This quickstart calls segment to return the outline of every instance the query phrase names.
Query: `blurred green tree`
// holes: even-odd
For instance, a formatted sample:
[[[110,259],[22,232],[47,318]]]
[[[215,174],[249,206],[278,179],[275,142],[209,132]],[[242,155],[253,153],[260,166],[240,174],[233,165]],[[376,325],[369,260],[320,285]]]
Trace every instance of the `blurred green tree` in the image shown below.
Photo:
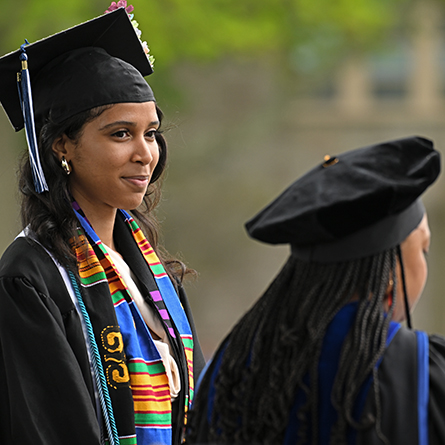
[[[260,0],[134,0],[135,14],[143,34],[163,68],[182,60],[204,61],[213,60],[222,56],[238,54],[264,58],[272,51],[286,55],[295,54],[296,47],[308,48],[328,55],[343,49],[362,49],[379,42],[386,32],[394,27],[404,7],[410,4],[411,0]],[[107,2],[100,0],[19,0],[15,2],[0,0],[2,12],[0,16],[0,49],[3,53],[16,49],[26,38],[31,42],[101,14],[108,6]]]

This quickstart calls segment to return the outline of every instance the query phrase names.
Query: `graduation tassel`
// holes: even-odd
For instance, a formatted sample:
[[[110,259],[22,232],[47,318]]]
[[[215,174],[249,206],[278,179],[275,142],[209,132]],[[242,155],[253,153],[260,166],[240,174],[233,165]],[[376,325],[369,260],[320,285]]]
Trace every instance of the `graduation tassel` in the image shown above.
[[[29,155],[33,178],[35,189],[38,194],[49,190],[46,181],[43,170],[41,165],[35,129],[33,106],[30,78],[28,67],[28,58],[24,46],[30,43],[25,39],[25,44],[21,45],[21,49],[20,58],[22,67],[20,72],[17,75],[17,82],[20,102],[24,120],[24,124],[27,142],[29,150]]]

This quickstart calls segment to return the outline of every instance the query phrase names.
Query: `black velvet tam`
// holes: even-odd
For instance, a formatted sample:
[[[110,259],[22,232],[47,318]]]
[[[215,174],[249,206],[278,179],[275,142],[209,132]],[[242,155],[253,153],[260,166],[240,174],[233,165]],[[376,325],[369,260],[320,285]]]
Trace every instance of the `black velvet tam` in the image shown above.
[[[436,179],[440,172],[440,154],[434,149],[432,141],[419,137],[411,137],[349,151],[325,161],[297,180],[276,199],[246,224],[247,231],[253,238],[272,244],[291,244],[293,254],[303,259],[324,262],[349,260],[374,254],[400,244],[420,222],[424,213],[419,197]]]
[[[143,77],[152,73],[152,69],[138,36],[124,8],[121,8],[24,47],[28,58],[28,67],[30,75],[36,125],[41,124],[50,114],[53,121],[60,122],[80,112],[102,105],[124,102],[142,102],[155,100],[153,94]],[[21,69],[20,55],[21,49],[0,58],[0,101],[16,131],[23,129],[24,123],[17,88],[17,74]]]

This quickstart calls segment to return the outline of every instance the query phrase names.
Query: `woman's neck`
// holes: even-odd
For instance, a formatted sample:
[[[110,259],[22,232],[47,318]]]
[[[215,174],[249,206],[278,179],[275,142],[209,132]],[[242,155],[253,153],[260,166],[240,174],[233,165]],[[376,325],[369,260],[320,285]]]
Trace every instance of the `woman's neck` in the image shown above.
[[[87,218],[92,226],[94,230],[102,242],[114,250],[116,250],[113,234],[114,232],[114,228],[116,212],[115,211],[113,219],[107,218],[108,219],[100,218],[91,218],[86,214]]]
[[[100,208],[90,206],[88,202],[80,202],[76,200],[82,211],[95,232],[102,242],[114,250],[116,250],[115,247],[113,234],[117,209],[112,207]]]

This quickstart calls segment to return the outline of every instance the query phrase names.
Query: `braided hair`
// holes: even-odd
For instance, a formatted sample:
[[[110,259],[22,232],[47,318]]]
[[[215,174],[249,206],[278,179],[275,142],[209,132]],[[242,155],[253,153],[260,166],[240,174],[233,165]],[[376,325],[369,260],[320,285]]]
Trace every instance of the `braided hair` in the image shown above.
[[[358,300],[358,307],[354,322],[344,342],[331,397],[339,418],[331,431],[331,443],[346,444],[348,427],[359,429],[374,425],[383,442],[387,442],[380,430],[380,407],[376,364],[384,353],[388,328],[395,302],[394,297],[387,316],[382,311],[390,280],[394,281],[394,295],[396,291],[396,267],[397,249],[393,248],[369,257],[343,262],[323,264],[303,261],[291,256],[281,271],[263,295],[237,324],[217,352],[217,358],[224,348],[219,371],[214,384],[214,402],[210,425],[209,443],[258,443],[271,444],[282,443],[289,420],[289,413],[299,390],[306,394],[306,402],[298,410],[297,415],[299,422],[298,443],[318,443],[318,364],[323,340],[328,326],[338,311],[348,302]],[[373,372],[377,412],[358,423],[353,417],[354,403],[362,385]],[[191,444],[196,440],[199,417],[207,414],[207,391],[198,391],[188,425],[188,440]],[[208,369],[201,384],[206,389],[212,377],[212,369]]]

